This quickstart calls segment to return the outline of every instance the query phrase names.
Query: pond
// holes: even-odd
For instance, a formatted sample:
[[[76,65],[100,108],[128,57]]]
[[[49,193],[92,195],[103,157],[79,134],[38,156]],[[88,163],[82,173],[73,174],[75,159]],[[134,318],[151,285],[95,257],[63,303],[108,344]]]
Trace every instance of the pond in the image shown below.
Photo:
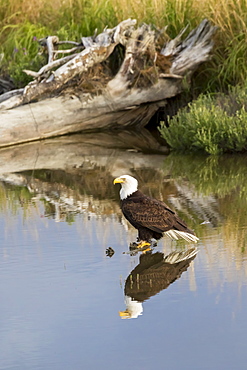
[[[76,135],[33,143],[0,150],[0,235],[1,241],[0,264],[0,321],[0,369],[44,369],[48,370],[79,369],[179,369],[245,369],[247,358],[245,347],[247,324],[246,314],[247,294],[247,156],[204,157],[166,154],[166,150],[145,130],[142,134],[128,133]],[[184,241],[173,241],[164,236],[152,250],[145,253],[130,253],[129,244],[136,239],[137,233],[122,216],[119,206],[119,185],[113,185],[113,178],[127,173],[136,177],[143,192],[167,203],[179,213],[200,239],[196,246],[198,252],[187,259],[182,257],[194,246]],[[181,260],[175,259],[175,251]]]

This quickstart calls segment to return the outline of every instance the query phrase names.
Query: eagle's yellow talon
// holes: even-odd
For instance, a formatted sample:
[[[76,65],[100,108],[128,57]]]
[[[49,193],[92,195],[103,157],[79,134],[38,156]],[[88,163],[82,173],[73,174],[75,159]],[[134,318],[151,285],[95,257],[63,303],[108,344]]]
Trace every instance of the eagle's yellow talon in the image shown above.
[[[136,248],[143,248],[147,246],[147,248],[148,246],[150,250],[151,243],[145,241],[141,241],[140,244],[139,242]]]
[[[149,251],[151,251],[151,248],[149,247],[143,250],[142,251],[143,255],[144,254]]]

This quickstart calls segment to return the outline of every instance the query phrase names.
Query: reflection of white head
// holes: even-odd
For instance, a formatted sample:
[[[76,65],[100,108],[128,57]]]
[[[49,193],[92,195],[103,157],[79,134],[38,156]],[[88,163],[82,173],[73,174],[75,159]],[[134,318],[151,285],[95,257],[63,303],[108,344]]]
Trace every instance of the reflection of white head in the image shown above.
[[[137,191],[138,183],[138,182],[134,177],[127,175],[122,175],[114,180],[114,184],[119,183],[121,184],[120,197],[121,200],[125,199],[130,195]]]
[[[128,296],[125,296],[126,311],[120,311],[119,313],[120,317],[124,319],[127,318],[131,319],[132,318],[136,318],[140,315],[142,315],[143,310],[142,303],[135,300],[132,300],[132,298]]]

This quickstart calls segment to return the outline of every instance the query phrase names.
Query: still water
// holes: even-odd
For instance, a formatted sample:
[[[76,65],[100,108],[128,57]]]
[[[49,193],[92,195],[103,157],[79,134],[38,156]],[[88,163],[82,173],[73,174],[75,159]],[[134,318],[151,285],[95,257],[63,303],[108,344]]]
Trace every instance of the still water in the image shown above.
[[[47,370],[80,369],[169,369],[246,369],[247,357],[246,347],[247,329],[247,156],[223,156],[218,158],[167,155],[149,134],[122,133],[111,136],[103,134],[66,137],[0,150],[0,298],[0,369],[43,369]],[[185,242],[175,242],[164,237],[150,253],[129,254],[129,243],[136,239],[136,232],[122,217],[119,207],[119,187],[112,184],[114,177],[127,173],[139,178],[139,186],[146,194],[165,201],[176,210],[200,238],[197,255],[188,260],[171,264],[172,251],[183,254],[193,246]],[[129,308],[129,318],[118,315]],[[109,247],[114,254],[106,254]]]

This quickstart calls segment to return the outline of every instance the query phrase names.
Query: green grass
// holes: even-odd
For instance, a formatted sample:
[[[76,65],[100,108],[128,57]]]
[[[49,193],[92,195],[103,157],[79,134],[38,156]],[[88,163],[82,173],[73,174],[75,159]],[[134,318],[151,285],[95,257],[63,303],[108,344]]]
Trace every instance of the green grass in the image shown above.
[[[204,64],[195,74],[195,84],[199,92],[212,91],[226,91],[229,85],[243,84],[247,77],[247,2],[243,0],[160,0],[129,1],[125,0],[57,0],[53,1],[43,0],[30,0],[26,2],[19,0],[0,0],[0,52],[4,55],[2,69],[8,70],[18,85],[25,85],[27,77],[23,75],[22,68],[37,70],[42,63],[39,57],[36,57],[37,46],[32,41],[33,37],[41,38],[51,34],[60,36],[67,39],[78,41],[81,36],[92,35],[96,27],[100,33],[105,26],[111,27],[116,26],[118,22],[129,17],[135,18],[140,22],[150,23],[160,27],[168,26],[167,33],[172,38],[176,36],[181,29],[188,25],[188,32],[198,25],[202,19],[207,18],[214,24],[218,26],[218,32],[215,38],[215,47],[212,61]],[[19,53],[14,54],[18,48]]]
[[[25,24],[7,26],[2,29],[2,34],[8,31],[9,37],[7,41],[3,45],[3,52],[5,56],[2,67],[8,71],[14,80],[17,87],[23,86],[31,80],[27,75],[23,73],[23,69],[28,69],[37,70],[46,63],[46,57],[38,54],[39,48],[38,44],[37,39],[42,37],[46,31],[45,27],[28,23],[23,23]]]

